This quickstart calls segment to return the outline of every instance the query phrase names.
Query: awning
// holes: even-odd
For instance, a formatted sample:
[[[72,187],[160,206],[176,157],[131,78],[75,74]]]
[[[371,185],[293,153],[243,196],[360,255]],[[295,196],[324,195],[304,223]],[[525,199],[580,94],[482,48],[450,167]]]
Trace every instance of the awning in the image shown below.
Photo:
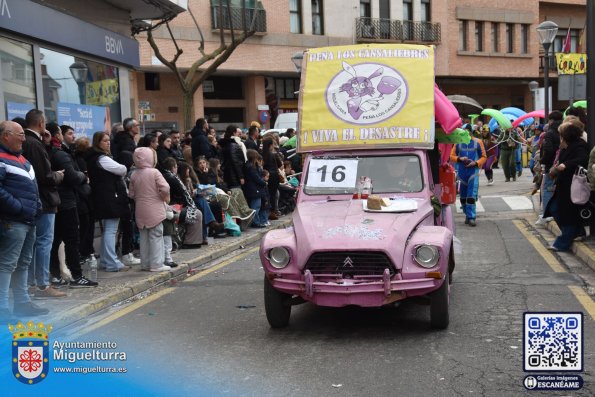
[[[168,19],[168,20],[187,10],[188,0],[104,0],[108,3],[118,8],[130,11],[130,19],[132,24],[143,24],[143,21]]]

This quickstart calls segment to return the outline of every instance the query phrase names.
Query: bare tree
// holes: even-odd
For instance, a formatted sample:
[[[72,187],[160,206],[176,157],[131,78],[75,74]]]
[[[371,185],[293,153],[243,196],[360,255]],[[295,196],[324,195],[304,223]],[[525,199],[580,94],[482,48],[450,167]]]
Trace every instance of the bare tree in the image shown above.
[[[195,122],[194,101],[194,95],[199,86],[216,71],[218,67],[226,61],[240,44],[256,32],[256,20],[258,14],[255,9],[249,19],[245,0],[241,1],[241,7],[233,9],[230,4],[230,0],[220,0],[216,16],[219,32],[219,46],[211,52],[205,52],[205,41],[203,33],[189,6],[188,10],[200,36],[197,58],[187,70],[182,70],[177,63],[184,51],[179,46],[170,26],[171,18],[163,20],[146,27],[133,29],[133,35],[142,31],[147,31],[147,40],[159,61],[173,72],[183,93],[183,105],[184,129],[187,130],[193,127]],[[153,37],[153,31],[165,24],[176,51],[172,59],[166,59]],[[235,21],[237,21],[237,11],[241,12],[241,29],[237,29]],[[229,30],[229,37],[226,41],[225,30]],[[207,62],[211,62],[208,66],[202,68]],[[260,2],[256,2],[260,7]]]

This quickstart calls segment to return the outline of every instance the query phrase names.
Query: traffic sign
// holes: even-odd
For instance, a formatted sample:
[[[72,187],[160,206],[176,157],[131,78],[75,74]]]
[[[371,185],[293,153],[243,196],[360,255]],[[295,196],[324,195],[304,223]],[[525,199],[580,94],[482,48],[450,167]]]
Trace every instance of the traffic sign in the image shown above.
[[[258,114],[259,121],[263,124],[267,122],[270,118],[270,112],[267,110],[260,110]]]

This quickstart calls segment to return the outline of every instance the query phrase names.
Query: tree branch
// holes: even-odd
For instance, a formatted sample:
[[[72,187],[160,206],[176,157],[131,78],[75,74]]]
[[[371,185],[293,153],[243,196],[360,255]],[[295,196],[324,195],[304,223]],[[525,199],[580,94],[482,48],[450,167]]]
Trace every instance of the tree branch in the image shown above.
[[[238,46],[255,33],[253,30],[252,32],[248,32],[248,35],[241,34],[236,40],[223,48],[219,47],[217,50],[210,54],[212,56],[213,62],[201,73],[199,77],[193,80],[188,81],[190,88],[196,90],[201,85],[204,80],[217,70],[218,67],[226,61],[232,54]],[[206,61],[200,64],[204,64]],[[199,65],[195,66],[198,68]],[[219,55],[217,58],[217,53]]]
[[[230,26],[231,39],[232,43],[235,41],[234,32],[233,20],[232,18],[231,11],[230,0],[226,0],[227,6],[227,12],[229,20]]]
[[[180,84],[183,91],[188,89],[188,86],[185,82],[175,63],[176,62],[171,62],[165,59],[165,58],[160,51],[154,39],[152,34],[152,30],[147,30],[147,40],[154,52],[156,57],[167,67],[173,72]]]
[[[196,27],[199,33],[200,37],[200,44],[198,50],[202,53],[204,54],[204,48],[205,42],[203,34],[201,29],[190,7],[188,7],[188,11],[191,16]]]
[[[177,40],[175,39],[170,27],[169,23],[166,23],[166,28],[167,26],[168,31],[176,49],[176,53],[171,63],[175,65],[179,57],[182,55],[183,51],[178,45],[177,42]]]

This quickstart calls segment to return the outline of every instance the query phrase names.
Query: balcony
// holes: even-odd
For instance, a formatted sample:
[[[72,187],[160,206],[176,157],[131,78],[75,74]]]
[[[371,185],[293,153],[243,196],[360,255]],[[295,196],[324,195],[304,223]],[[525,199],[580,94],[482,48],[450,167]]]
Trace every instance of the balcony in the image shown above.
[[[220,10],[219,11],[220,6],[212,6],[211,9],[212,25],[212,29],[219,29],[222,25],[225,30],[235,30],[242,31],[244,30],[243,26],[242,7],[230,7],[228,12],[227,7],[223,5],[222,14],[222,22],[219,14]],[[266,14],[265,9],[245,8],[245,19],[248,29],[252,20],[256,14],[255,18],[254,29],[256,33],[267,33]]]
[[[361,17],[356,19],[356,38],[357,42],[396,42],[426,44],[440,44],[441,40],[441,27],[440,23],[436,23],[420,21],[404,21],[376,18]]]

